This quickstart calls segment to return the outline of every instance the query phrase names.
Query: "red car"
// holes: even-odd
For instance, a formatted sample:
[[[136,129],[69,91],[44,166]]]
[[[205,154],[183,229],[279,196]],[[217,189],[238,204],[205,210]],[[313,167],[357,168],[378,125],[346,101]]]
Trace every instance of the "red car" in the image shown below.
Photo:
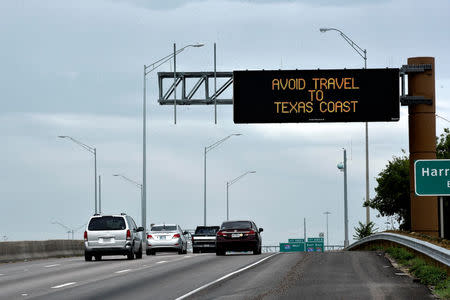
[[[216,235],[216,255],[225,255],[226,251],[253,251],[254,255],[261,254],[261,250],[262,240],[260,234],[263,230],[263,228],[258,229],[253,221],[246,220],[242,221],[224,221]]]

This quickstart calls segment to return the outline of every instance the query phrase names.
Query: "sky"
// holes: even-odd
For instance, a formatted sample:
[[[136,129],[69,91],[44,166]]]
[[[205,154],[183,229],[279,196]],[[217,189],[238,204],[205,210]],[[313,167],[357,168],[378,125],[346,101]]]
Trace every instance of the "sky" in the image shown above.
[[[409,57],[432,56],[436,61],[436,114],[436,135],[449,126],[450,114],[450,4],[447,0],[423,1],[396,0],[372,1],[307,1],[205,0],[181,1],[108,0],[86,1],[5,0],[0,2],[0,125],[1,205],[0,240],[39,240],[67,238],[67,230],[58,223],[75,230],[75,238],[82,239],[83,227],[94,212],[94,159],[92,154],[69,140],[56,138],[60,135],[70,136],[97,149],[98,173],[101,177],[102,212],[106,214],[126,212],[141,224],[140,188],[112,174],[121,174],[142,183],[142,137],[143,67],[172,53],[174,42],[178,47],[203,42],[202,48],[188,48],[177,56],[177,71],[213,71],[215,42],[217,46],[217,71],[363,68],[365,61],[335,32],[319,33],[320,27],[333,27],[341,30],[367,52],[367,68],[401,67]],[[226,183],[248,171],[257,171],[244,177],[229,188],[230,219],[252,219],[263,230],[264,245],[275,245],[288,239],[303,237],[305,217],[308,238],[327,231],[325,211],[329,211],[329,245],[344,245],[344,208],[343,175],[336,166],[343,160],[343,147],[348,151],[348,193],[350,242],[359,221],[365,221],[365,138],[364,123],[233,124],[232,105],[218,106],[218,123],[214,125],[214,112],[212,106],[177,106],[177,125],[173,121],[173,107],[158,105],[157,71],[173,71],[173,60],[147,75],[147,223],[175,223],[188,230],[203,224],[203,148],[233,133],[238,133],[207,154],[207,225],[219,225],[226,217]],[[400,107],[400,121],[369,123],[369,162],[370,196],[375,197],[376,178],[392,157],[402,155],[401,149],[408,151],[407,107]],[[371,210],[371,218],[380,230],[386,229],[386,218],[377,218],[378,211]]]

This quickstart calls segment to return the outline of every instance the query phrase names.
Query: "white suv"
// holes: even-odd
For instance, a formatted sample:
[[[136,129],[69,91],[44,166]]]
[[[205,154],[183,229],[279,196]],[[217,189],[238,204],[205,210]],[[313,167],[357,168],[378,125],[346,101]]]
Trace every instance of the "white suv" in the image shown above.
[[[85,255],[85,261],[91,261],[93,256],[97,260],[101,260],[103,255],[126,255],[128,259],[142,258],[142,240],[140,232],[143,232],[143,227],[137,227],[132,217],[123,213],[119,215],[101,215],[97,214],[91,217],[84,233]]]

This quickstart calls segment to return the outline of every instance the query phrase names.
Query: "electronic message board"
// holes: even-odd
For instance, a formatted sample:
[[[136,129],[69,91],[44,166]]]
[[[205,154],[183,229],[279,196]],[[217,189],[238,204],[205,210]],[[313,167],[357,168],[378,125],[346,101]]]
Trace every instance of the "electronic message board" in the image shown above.
[[[291,70],[233,71],[233,107],[235,123],[290,123],[313,122],[358,122],[399,121],[399,69],[387,69],[347,69],[325,70]]]

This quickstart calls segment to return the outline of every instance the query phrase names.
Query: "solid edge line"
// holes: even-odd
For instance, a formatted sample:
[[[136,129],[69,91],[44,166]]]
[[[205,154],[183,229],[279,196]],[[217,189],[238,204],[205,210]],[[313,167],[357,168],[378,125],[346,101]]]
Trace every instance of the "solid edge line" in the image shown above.
[[[258,261],[250,265],[233,272],[228,274],[198,288],[190,292],[175,299],[176,300],[181,300],[186,298],[210,286],[230,277],[236,274],[244,271],[268,259],[280,253],[275,253]]]
[[[70,282],[68,283],[67,283],[56,286],[51,287],[52,289],[56,289],[71,285],[76,284],[76,282]]]

